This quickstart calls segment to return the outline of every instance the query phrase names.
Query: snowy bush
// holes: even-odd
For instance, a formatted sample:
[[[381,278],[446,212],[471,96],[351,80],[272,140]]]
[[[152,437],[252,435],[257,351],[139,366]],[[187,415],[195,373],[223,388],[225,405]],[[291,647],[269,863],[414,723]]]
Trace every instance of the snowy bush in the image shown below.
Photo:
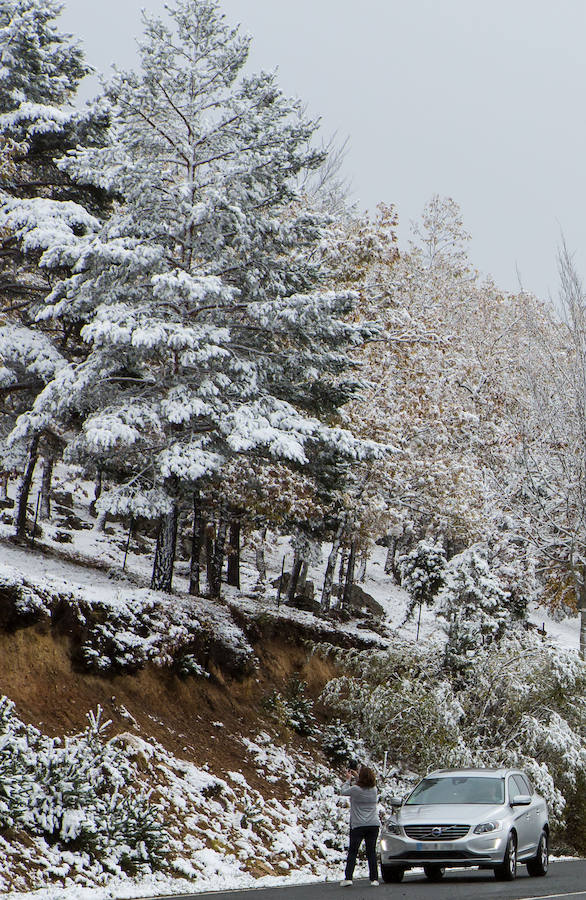
[[[586,778],[586,749],[584,745],[584,725],[586,709],[586,663],[573,653],[548,645],[531,634],[518,631],[476,649],[474,664],[456,672],[445,664],[443,652],[437,648],[423,648],[398,642],[386,651],[337,651],[337,662],[346,670],[326,686],[321,699],[331,712],[350,724],[373,755],[380,759],[386,750],[394,764],[424,774],[429,767],[472,765],[487,766],[521,766],[549,802],[551,819],[559,834],[568,821],[567,838],[578,842],[586,827],[584,806],[579,803],[577,788]]]
[[[366,759],[366,751],[363,741],[356,738],[350,723],[343,722],[338,717],[322,730],[321,744],[323,752],[333,765],[356,769],[357,763]]]
[[[447,561],[443,545],[429,540],[421,540],[410,553],[400,557],[399,564],[401,579],[401,586],[411,595],[406,615],[406,620],[411,617],[416,606],[424,603],[428,606],[432,605],[437,593],[444,584],[445,572]]]
[[[274,691],[262,702],[266,710],[282,724],[292,729],[302,736],[311,736],[315,731],[315,718],[313,714],[313,701],[305,695],[306,683],[294,675],[287,684],[285,694]]]
[[[509,595],[501,586],[499,579],[491,570],[487,561],[480,548],[471,547],[451,559],[445,571],[444,583],[437,596],[438,610],[447,636],[446,651],[446,661],[454,670],[470,664],[478,648],[488,645],[503,636],[512,618],[508,605]]]
[[[0,700],[0,829],[15,828],[45,837],[48,842],[85,851],[93,856],[108,859],[110,867],[121,867],[127,871],[143,867],[153,869],[163,866],[167,839],[155,807],[150,803],[148,793],[142,789],[134,766],[118,747],[105,739],[104,733],[110,722],[102,722],[102,710],[88,714],[88,725],[83,733],[62,739],[50,738],[19,720],[14,712],[14,704],[5,697]]]

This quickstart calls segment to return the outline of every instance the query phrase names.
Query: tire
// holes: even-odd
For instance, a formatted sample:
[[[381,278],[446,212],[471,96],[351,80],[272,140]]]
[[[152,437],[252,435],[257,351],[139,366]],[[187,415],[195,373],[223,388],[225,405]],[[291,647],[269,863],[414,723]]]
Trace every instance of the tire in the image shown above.
[[[548,871],[549,862],[548,845],[548,836],[546,832],[542,831],[539,841],[536,855],[526,863],[528,874],[533,877],[542,877],[546,875]]]
[[[502,864],[495,867],[494,872],[495,878],[500,881],[513,881],[516,877],[517,847],[516,836],[512,831],[508,836],[506,848]]]
[[[444,877],[445,873],[445,867],[437,865],[424,865],[424,872],[427,879],[433,882],[438,882]]]
[[[400,883],[403,879],[405,869],[395,866],[381,865],[382,880],[386,883]]]

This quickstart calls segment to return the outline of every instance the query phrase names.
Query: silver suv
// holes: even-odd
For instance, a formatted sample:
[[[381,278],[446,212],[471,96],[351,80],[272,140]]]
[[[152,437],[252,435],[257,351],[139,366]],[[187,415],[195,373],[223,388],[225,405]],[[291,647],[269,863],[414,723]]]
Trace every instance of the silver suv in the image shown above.
[[[530,876],[543,876],[547,874],[549,828],[547,804],[534,790],[527,776],[517,769],[472,769],[445,769],[430,772],[404,800],[391,798],[393,812],[381,829],[379,848],[382,877],[385,882],[400,882],[406,869],[422,866],[428,879],[438,881],[443,877],[446,867],[476,866],[482,868],[492,868],[497,879],[514,880],[517,862],[525,863]]]

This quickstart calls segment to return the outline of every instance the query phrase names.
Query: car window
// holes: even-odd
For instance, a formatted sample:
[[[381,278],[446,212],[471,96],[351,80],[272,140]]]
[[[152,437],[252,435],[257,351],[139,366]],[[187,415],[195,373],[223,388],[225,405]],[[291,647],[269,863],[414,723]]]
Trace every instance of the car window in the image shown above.
[[[533,793],[533,789],[531,784],[528,778],[522,774],[517,775],[517,777],[524,786],[525,790],[523,791],[527,794],[531,796]]]
[[[469,776],[448,776],[435,778],[425,778],[417,786],[406,801],[406,805],[435,804],[459,804],[464,803],[491,804],[504,802],[504,779],[497,777]]]
[[[516,775],[511,776],[510,782],[509,793],[510,797],[527,794],[529,793],[528,786],[525,781],[520,775],[516,774]]]

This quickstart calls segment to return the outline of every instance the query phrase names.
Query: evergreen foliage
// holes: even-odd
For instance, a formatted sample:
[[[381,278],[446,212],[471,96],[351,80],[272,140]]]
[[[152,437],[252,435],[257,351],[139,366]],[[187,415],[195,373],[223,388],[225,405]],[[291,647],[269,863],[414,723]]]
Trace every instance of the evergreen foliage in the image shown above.
[[[127,871],[141,868],[154,869],[164,866],[167,840],[156,810],[145,791],[140,789],[135,768],[119,749],[106,740],[104,733],[110,722],[102,721],[102,709],[88,715],[88,725],[83,733],[63,740],[47,737],[31,726],[26,726],[15,716],[13,703],[3,696],[0,700],[0,828],[23,828],[65,848],[74,846],[100,858],[108,857],[111,866],[120,866]]]
[[[432,605],[438,592],[444,583],[445,573],[447,562],[443,545],[429,540],[421,540],[412,551],[399,559],[401,578],[401,586],[409,593],[411,600],[406,613],[406,619],[410,618],[413,614],[415,607],[424,603],[428,606]]]
[[[89,71],[80,49],[58,30],[56,20],[63,5],[55,0],[4,0],[0,12],[0,45],[1,49],[0,90],[0,113],[10,112],[24,102],[59,106],[69,101],[76,92],[78,83]]]
[[[57,159],[73,148],[101,142],[108,120],[107,108],[99,102],[79,111],[72,105],[80,81],[90,70],[84,61],[82,52],[70,35],[62,34],[56,21],[62,5],[52,0],[5,0],[0,11],[0,146],[9,165],[4,165],[0,185],[0,234],[2,238],[2,272],[0,276],[0,293],[13,320],[31,323],[44,297],[51,290],[53,269],[58,276],[66,274],[68,263],[62,253],[57,259],[52,253],[54,245],[71,246],[85,233],[95,231],[98,221],[92,213],[104,208],[103,192],[71,181],[58,167]]]
[[[351,722],[344,722],[340,718],[336,718],[321,731],[321,745],[324,753],[333,766],[351,769],[356,769],[360,761],[366,760],[367,752],[363,742],[354,736]]]
[[[316,729],[316,723],[313,711],[313,701],[305,695],[307,684],[297,676],[293,676],[288,682],[284,694],[278,691],[273,691],[264,701],[263,705],[277,721],[301,735],[306,737],[314,734]]]
[[[447,664],[455,670],[474,664],[476,651],[483,646],[488,646],[502,637],[513,622],[513,617],[508,606],[509,596],[502,587],[498,578],[491,569],[485,555],[480,547],[471,547],[451,559],[445,571],[444,583],[438,595],[438,614],[443,621],[447,639],[445,654]]]
[[[309,146],[316,125],[303,117],[299,104],[285,99],[271,75],[242,76],[250,42],[228,27],[213,0],[180,0],[170,12],[171,25],[147,17],[141,73],[119,73],[108,88],[117,121],[108,147],[75,151],[65,167],[72,178],[116,191],[123,202],[96,237],[62,249],[75,274],[54,287],[42,316],[79,329],[90,350],[86,362],[64,369],[42,394],[29,418],[22,419],[14,437],[75,413],[84,425],[70,449],[70,457],[91,467],[97,461],[121,486],[99,501],[117,513],[168,515],[182,490],[217,475],[235,454],[255,455],[306,466],[314,443],[326,444],[333,453],[359,459],[374,452],[373,445],[319,420],[332,415],[353,387],[340,377],[349,364],[343,348],[373,335],[373,326],[346,321],[354,299],[349,291],[326,291],[316,254],[322,222],[296,203],[296,176],[320,164],[323,155]]]

